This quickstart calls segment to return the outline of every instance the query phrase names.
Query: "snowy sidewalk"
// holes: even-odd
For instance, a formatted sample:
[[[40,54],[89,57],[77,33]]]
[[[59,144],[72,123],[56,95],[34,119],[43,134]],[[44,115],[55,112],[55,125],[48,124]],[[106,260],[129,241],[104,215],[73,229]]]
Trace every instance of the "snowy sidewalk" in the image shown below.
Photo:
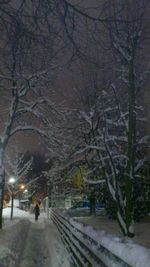
[[[46,219],[46,214],[42,213],[41,214],[38,221],[35,222],[34,218],[34,214],[30,214],[24,211],[14,208],[14,220],[10,221],[8,217],[10,216],[10,209],[4,210],[4,226],[2,230],[0,230],[0,267],[70,267],[69,259],[69,255],[66,250],[62,243],[58,232],[54,224]]]
[[[19,266],[22,267],[36,266],[37,267],[44,267],[51,266],[50,263],[50,257],[49,255],[47,246],[45,244],[45,228],[43,227],[43,223],[38,222],[36,223],[31,223],[31,221],[28,230],[27,237],[25,241],[24,247],[23,254],[21,257],[20,263]]]

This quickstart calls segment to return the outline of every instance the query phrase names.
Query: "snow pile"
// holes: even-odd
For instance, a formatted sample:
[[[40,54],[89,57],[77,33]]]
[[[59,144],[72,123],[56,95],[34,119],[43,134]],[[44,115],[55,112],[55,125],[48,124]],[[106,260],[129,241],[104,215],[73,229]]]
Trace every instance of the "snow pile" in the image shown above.
[[[19,207],[19,200],[18,199],[14,199],[13,204],[14,207]],[[8,202],[8,207],[11,207],[11,203],[12,205],[11,201],[12,203],[11,199],[9,203]]]
[[[5,246],[0,246],[0,260],[4,258],[8,257],[9,254],[12,254],[11,250],[7,247]]]
[[[150,267],[150,250],[142,246],[134,244],[133,241],[129,240],[124,240],[114,235],[109,235],[104,232],[106,231],[99,231],[95,230],[90,226],[86,226],[73,220],[74,219],[70,219],[70,223],[79,230],[94,240],[97,241],[98,245],[101,245],[118,257],[130,265],[134,267]]]
[[[27,212],[18,208],[14,207],[13,210],[13,220],[10,220],[11,210],[11,208],[9,207],[3,209],[3,228],[6,228],[11,227],[16,224],[21,220],[19,219],[30,219],[31,222],[33,215],[32,216],[31,218],[31,214],[30,214]]]
[[[15,207],[13,209],[13,217],[18,218],[16,217],[23,218],[28,218],[30,216],[28,212],[25,211]],[[6,218],[10,218],[11,210],[11,209],[12,208],[8,207],[4,209],[3,210],[3,217]]]

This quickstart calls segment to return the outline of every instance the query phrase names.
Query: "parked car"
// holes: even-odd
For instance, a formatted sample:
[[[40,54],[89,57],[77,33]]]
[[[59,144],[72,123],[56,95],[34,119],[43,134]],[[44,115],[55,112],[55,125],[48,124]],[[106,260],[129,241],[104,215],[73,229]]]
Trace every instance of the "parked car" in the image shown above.
[[[73,209],[86,208],[90,208],[90,202],[88,201],[80,201],[78,202],[69,209]]]
[[[90,216],[90,201],[86,200],[83,200],[78,202],[69,209],[68,210],[68,214],[72,216]],[[105,210],[103,209],[105,209],[103,204],[97,203],[96,204],[96,215],[99,215],[103,213],[101,212]]]

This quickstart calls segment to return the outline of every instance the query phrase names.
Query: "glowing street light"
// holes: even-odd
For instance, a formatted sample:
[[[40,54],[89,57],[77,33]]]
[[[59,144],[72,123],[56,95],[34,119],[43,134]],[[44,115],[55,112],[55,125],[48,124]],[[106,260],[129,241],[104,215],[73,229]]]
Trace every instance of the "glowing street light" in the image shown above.
[[[15,179],[14,177],[10,177],[8,182],[11,184],[14,184],[16,180]]]
[[[26,189],[25,188],[24,193],[28,193],[28,189]]]
[[[25,189],[25,185],[23,183],[20,187],[21,190],[24,190]]]

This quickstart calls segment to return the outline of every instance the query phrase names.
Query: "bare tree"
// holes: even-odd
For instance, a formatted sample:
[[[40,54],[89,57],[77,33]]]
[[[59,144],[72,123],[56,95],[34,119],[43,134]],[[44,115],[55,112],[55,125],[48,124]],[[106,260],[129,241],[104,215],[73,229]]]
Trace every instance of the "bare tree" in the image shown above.
[[[5,167],[5,171],[6,175],[7,178],[6,183],[8,189],[11,194],[11,215],[10,217],[12,221],[13,217],[13,205],[14,197],[19,193],[21,189],[21,185],[23,186],[23,190],[26,188],[24,188],[26,185],[24,183],[25,178],[31,167],[32,166],[33,158],[29,159],[26,163],[25,158],[25,154],[20,154],[22,155],[16,153],[12,161],[8,156],[8,154],[6,157],[7,167]],[[11,177],[13,177],[13,183],[10,182]],[[14,150],[15,152],[15,149]]]
[[[142,107],[142,98],[148,82],[146,75],[149,71],[149,65],[143,63],[141,67],[139,63],[139,58],[143,62],[141,57],[146,58],[147,54],[147,38],[149,35],[149,31],[147,23],[147,8],[149,4],[147,1],[135,2],[130,5],[129,3],[115,3],[112,1],[107,10],[109,17],[113,18],[106,24],[106,30],[110,33],[107,40],[113,55],[113,65],[112,75],[108,74],[108,80],[103,88],[99,92],[95,101],[88,112],[82,112],[86,125],[83,131],[84,133],[86,146],[80,152],[93,151],[92,154],[99,163],[99,167],[102,175],[106,180],[109,191],[115,203],[118,222],[124,235],[130,237],[134,237],[134,209],[135,205],[134,194],[134,185],[139,173],[140,169],[146,160],[146,157],[142,158],[139,157],[139,151],[144,150],[148,141],[148,137],[141,129],[146,118],[144,118],[144,107]],[[145,47],[145,51],[141,55],[141,47]]]
[[[1,52],[2,62],[1,60],[0,89],[2,96],[0,105],[4,110],[4,115],[1,127],[2,127],[0,142],[0,218],[2,217],[3,197],[5,178],[4,159],[6,148],[11,137],[15,135],[17,132],[30,131],[35,131],[36,133],[45,135],[40,126],[41,126],[43,105],[47,100],[43,95],[46,90],[48,82],[46,76],[48,69],[47,60],[51,57],[49,53],[45,58],[45,49],[41,50],[39,38],[43,41],[44,36],[39,36],[39,29],[35,32],[36,25],[33,26],[33,14],[30,14],[31,18],[31,25],[29,21],[25,20],[27,8],[23,9],[24,3],[22,2],[16,7],[11,6],[11,3],[8,2],[1,6],[2,15],[1,19],[3,23],[2,34],[3,38],[1,42],[2,47]],[[34,57],[36,53],[40,53],[38,58]],[[2,220],[0,220],[0,227],[2,227]],[[43,94],[40,93],[42,88]],[[48,50],[50,44],[48,42]]]

